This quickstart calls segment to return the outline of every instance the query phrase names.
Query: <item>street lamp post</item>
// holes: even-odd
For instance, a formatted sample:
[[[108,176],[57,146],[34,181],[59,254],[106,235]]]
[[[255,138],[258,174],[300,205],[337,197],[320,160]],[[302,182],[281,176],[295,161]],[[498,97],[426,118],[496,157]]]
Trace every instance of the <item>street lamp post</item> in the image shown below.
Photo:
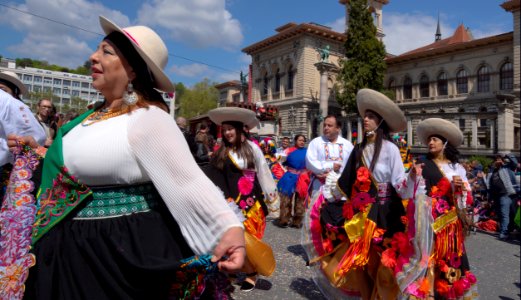
[[[290,133],[292,139],[294,135],[294,134],[296,119],[296,111],[293,105],[292,105],[289,110],[288,115],[288,121],[290,126]]]

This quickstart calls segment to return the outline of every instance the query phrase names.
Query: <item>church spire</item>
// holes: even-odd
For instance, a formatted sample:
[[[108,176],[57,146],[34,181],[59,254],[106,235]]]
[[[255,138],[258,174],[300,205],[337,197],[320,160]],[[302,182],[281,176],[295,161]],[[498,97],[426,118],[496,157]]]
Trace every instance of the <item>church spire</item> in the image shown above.
[[[435,40],[436,42],[441,40],[441,34],[440,25],[439,14],[438,12],[438,17],[437,28],[435,36]]]

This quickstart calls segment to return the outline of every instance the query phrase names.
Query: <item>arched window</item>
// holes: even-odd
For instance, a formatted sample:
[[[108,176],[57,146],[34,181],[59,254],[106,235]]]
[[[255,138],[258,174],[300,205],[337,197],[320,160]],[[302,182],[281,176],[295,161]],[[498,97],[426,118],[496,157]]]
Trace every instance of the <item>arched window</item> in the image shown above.
[[[468,74],[466,70],[462,69],[457,74],[456,79],[457,93],[460,94],[468,93]]]
[[[287,90],[292,90],[293,88],[294,75],[293,66],[291,65],[289,65],[287,73]]]
[[[425,97],[429,97],[429,79],[426,75],[422,75],[420,79],[420,97],[425,98]]]
[[[280,74],[279,69],[277,69],[275,77],[275,91],[276,93],[280,92]]]
[[[512,90],[513,88],[513,64],[510,62],[506,62],[508,63],[503,64],[500,69],[500,89],[503,90]]]
[[[441,96],[448,95],[448,84],[447,75],[445,72],[441,72],[443,73],[440,73],[437,79],[437,92],[438,96]]]
[[[490,75],[489,70],[487,66],[482,66],[478,71],[477,82],[478,88],[477,86],[477,91],[480,92],[489,92],[490,88]]]
[[[412,99],[412,81],[410,77],[405,77],[403,85],[403,95],[404,99]]]
[[[262,95],[265,96],[268,94],[269,82],[267,74],[267,73],[268,72],[264,73],[263,80],[263,84]]]

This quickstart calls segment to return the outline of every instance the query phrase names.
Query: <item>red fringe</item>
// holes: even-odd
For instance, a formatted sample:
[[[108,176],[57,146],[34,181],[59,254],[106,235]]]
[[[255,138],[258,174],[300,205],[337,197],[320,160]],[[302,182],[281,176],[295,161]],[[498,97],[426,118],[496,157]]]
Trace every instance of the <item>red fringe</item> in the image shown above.
[[[435,235],[435,250],[436,260],[447,258],[452,253],[457,253],[459,258],[463,254],[464,240],[464,235],[462,225],[459,219],[454,222],[446,226]]]

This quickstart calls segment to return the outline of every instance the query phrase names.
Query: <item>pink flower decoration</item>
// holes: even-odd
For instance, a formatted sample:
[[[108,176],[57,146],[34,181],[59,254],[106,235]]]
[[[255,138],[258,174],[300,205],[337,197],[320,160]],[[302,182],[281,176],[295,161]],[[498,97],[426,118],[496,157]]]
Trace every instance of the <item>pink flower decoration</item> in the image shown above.
[[[356,194],[356,195],[352,200],[352,204],[355,209],[363,210],[368,204],[376,202],[375,201],[375,199],[371,197],[368,193],[364,192],[360,192]]]
[[[477,280],[474,274],[469,271],[466,271],[465,276],[469,281],[470,284],[474,284],[478,281]]]
[[[448,204],[445,200],[439,198],[436,204],[436,210],[439,214],[443,214],[444,213],[449,209],[449,205]]]
[[[247,207],[247,203],[243,200],[242,199],[239,203],[239,205],[241,209],[245,209]]]
[[[452,253],[450,259],[450,263],[453,268],[459,268],[461,265],[461,259],[458,255],[457,253]]]
[[[253,180],[245,176],[244,176],[240,178],[238,182],[238,189],[242,196],[243,195],[248,195],[252,192],[253,188]]]
[[[248,197],[246,200],[247,205],[249,206],[253,206],[255,202],[255,201],[252,197]]]

